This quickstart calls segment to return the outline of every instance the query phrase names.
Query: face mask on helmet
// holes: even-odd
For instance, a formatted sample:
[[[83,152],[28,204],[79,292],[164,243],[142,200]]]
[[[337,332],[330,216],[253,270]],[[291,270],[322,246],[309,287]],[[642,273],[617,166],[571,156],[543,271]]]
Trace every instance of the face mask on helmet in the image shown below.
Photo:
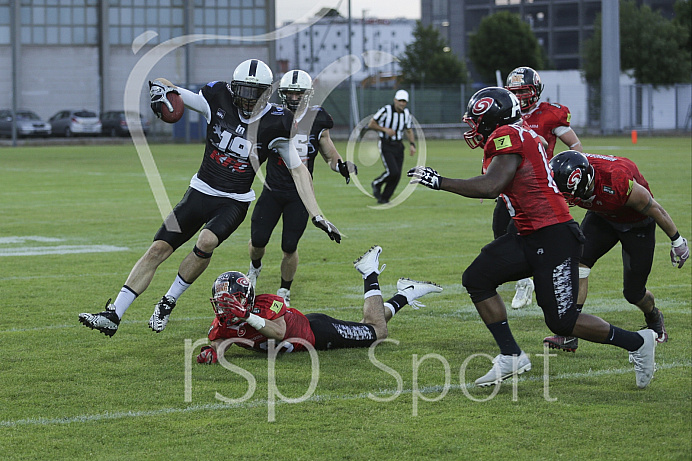
[[[306,108],[313,93],[312,84],[312,80],[307,72],[300,70],[293,70],[285,73],[280,82],[278,93],[284,106],[295,112],[300,112]]]
[[[510,72],[507,78],[505,87],[519,98],[522,112],[526,112],[534,108],[538,102],[544,86],[541,82],[540,77],[536,71],[528,67],[519,67]]]
[[[562,152],[551,159],[550,166],[553,172],[553,178],[556,184],[567,200],[571,202],[576,198],[584,200],[587,200],[593,196],[595,175],[593,167],[590,165],[586,156],[579,152],[570,150]]]
[[[217,278],[212,287],[212,295],[210,301],[217,317],[223,322],[234,324],[238,322],[232,313],[230,308],[236,308],[248,310],[253,308],[255,295],[253,287],[245,275],[239,272],[233,271],[223,273]]]
[[[233,96],[233,102],[241,111],[245,117],[250,117],[253,112],[257,112],[263,109],[267,103],[271,95],[271,91],[268,91],[271,86],[273,79],[273,74],[266,64],[256,59],[250,59],[237,66],[233,74],[233,79],[230,84],[230,90]]]
[[[490,87],[481,90],[474,94],[469,101],[466,112],[462,120],[472,128],[464,133],[464,138],[471,149],[484,146],[491,133],[500,126],[514,123],[521,118],[519,102],[513,94],[504,88]]]

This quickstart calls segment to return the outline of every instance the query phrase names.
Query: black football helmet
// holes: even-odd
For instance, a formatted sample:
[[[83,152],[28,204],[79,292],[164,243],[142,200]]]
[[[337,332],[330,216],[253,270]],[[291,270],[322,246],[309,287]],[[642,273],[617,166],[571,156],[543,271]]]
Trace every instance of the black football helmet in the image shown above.
[[[568,200],[575,198],[586,200],[592,197],[594,189],[594,181],[595,173],[586,156],[580,152],[572,150],[568,150],[555,155],[550,162],[550,166],[553,172],[554,180],[559,189]]]
[[[262,61],[255,59],[251,59],[245,61],[238,65],[234,71],[232,80],[229,88],[233,96],[233,103],[238,107],[245,117],[249,118],[257,106],[257,110],[261,110],[267,103],[272,92],[267,90],[272,86],[273,76],[270,68]]]
[[[464,132],[464,138],[471,149],[484,145],[491,133],[500,126],[515,123],[521,119],[521,114],[519,101],[514,94],[504,88],[496,87],[489,87],[478,91],[471,98],[468,103],[466,112],[463,117],[462,121],[468,123],[472,130]]]
[[[533,69],[529,67],[519,67],[510,72],[506,80],[506,88],[515,94],[520,102],[522,111],[527,112],[534,108],[538,102],[544,87],[541,81],[539,74]]]
[[[240,307],[250,311],[254,305],[255,297],[254,288],[247,277],[243,273],[236,271],[229,271],[221,274],[215,281],[212,287],[212,296],[210,299],[216,315],[220,320],[225,321],[234,317],[228,309],[232,306]]]

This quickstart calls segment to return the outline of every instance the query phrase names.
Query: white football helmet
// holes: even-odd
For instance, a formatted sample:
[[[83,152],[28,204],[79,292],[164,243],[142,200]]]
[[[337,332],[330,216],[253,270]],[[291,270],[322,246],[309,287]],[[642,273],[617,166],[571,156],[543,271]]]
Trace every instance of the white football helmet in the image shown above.
[[[278,92],[282,102],[285,106],[294,112],[298,111],[299,105],[306,108],[313,93],[312,79],[308,73],[302,70],[290,70],[281,78]]]
[[[255,59],[251,59],[245,61],[238,65],[234,71],[232,80],[230,86],[230,90],[233,96],[233,102],[241,111],[245,117],[250,117],[258,102],[261,104],[257,109],[260,110],[265,106],[271,95],[271,91],[266,91],[271,87],[273,80],[273,75],[271,69],[262,61]]]

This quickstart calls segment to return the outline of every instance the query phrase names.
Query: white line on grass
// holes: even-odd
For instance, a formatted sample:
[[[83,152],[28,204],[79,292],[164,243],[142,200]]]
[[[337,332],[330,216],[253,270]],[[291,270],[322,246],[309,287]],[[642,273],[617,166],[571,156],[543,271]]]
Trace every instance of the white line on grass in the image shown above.
[[[57,254],[61,255],[68,254],[93,253],[128,251],[130,248],[107,245],[59,245],[55,246],[20,247],[0,249],[0,257],[15,256],[27,256],[46,255]]]
[[[0,427],[35,426],[43,426],[78,423],[84,423],[131,418],[158,416],[170,414],[181,414],[205,411],[212,411],[239,408],[247,409],[267,406],[267,399],[259,399],[235,404],[224,404],[220,403],[197,405],[191,405],[184,408],[178,408],[172,407],[153,410],[110,412],[88,415],[80,415],[71,417],[49,418],[41,417],[0,421]],[[304,401],[309,402],[348,401],[370,399],[369,395],[382,396],[391,396],[397,394],[412,394],[412,389],[397,390],[387,389],[374,392],[363,393],[352,395],[314,395]],[[597,376],[619,375],[633,372],[632,367],[627,368],[596,370],[589,370],[589,372],[563,373],[550,377],[551,380],[564,380],[586,378]],[[657,369],[687,368],[692,367],[692,362],[674,362],[665,364],[657,364]],[[442,392],[445,387],[437,385],[423,387],[418,389],[419,394],[433,394]],[[451,383],[447,390],[456,390],[474,388],[475,384],[469,383],[455,385]],[[519,377],[519,382],[526,381],[541,381],[545,378],[539,376]],[[284,404],[280,400],[277,404]]]

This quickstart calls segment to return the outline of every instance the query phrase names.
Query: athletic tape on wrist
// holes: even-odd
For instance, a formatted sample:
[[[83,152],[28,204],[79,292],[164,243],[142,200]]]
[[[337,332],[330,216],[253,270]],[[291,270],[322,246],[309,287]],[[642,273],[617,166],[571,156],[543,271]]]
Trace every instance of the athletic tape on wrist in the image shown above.
[[[684,238],[681,236],[679,236],[676,240],[672,241],[672,246],[677,248],[678,247],[684,244]]]
[[[265,327],[266,323],[265,319],[261,317],[251,313],[246,321],[249,325],[257,330],[258,330]]]

